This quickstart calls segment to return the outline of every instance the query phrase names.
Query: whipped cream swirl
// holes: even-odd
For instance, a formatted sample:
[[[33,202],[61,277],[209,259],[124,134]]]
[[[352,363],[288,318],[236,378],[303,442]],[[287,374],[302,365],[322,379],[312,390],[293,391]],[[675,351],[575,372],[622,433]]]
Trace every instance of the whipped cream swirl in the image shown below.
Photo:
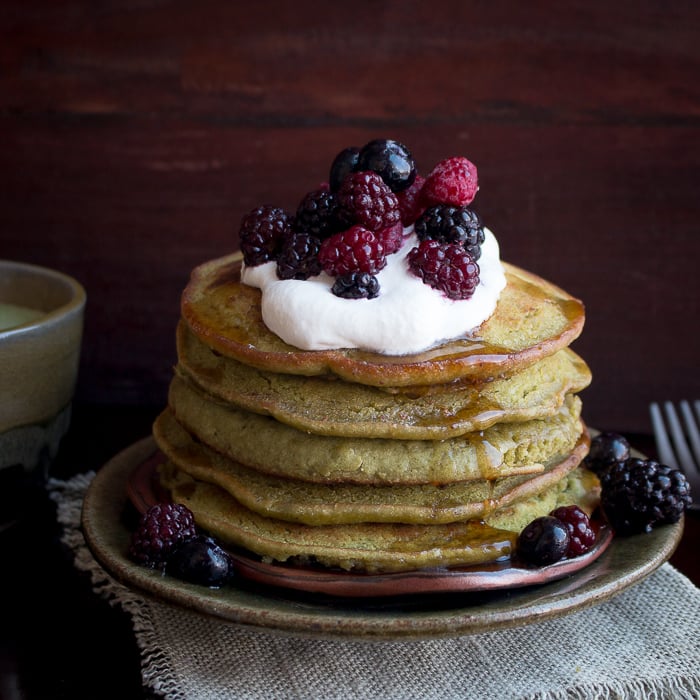
[[[243,265],[242,282],[262,290],[262,317],[268,328],[289,344],[304,350],[318,350],[354,348],[390,355],[405,355],[423,351],[448,340],[462,336],[488,319],[495,309],[500,293],[506,285],[505,273],[500,260],[498,243],[492,232],[487,228],[479,262],[480,281],[472,297],[466,300],[453,300],[426,284],[408,270],[407,255],[419,242],[411,227],[405,230],[406,239],[401,249],[387,257],[387,266],[376,275],[380,285],[380,295],[373,299],[344,299],[336,296],[330,291],[335,279],[324,273],[306,280],[280,280],[276,274],[276,262],[270,262],[252,267]]]

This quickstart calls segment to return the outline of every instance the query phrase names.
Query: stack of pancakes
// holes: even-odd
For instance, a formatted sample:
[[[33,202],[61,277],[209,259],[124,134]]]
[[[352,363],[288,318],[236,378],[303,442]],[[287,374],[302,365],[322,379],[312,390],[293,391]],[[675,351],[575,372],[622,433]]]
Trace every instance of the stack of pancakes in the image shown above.
[[[168,405],[154,423],[154,437],[164,457],[158,476],[174,500],[190,507],[198,524],[228,544],[268,561],[315,565],[370,573],[480,564],[506,558],[513,552],[517,535],[528,522],[560,505],[577,504],[590,514],[599,502],[597,477],[580,465],[590,445],[578,394],[592,380],[587,364],[568,347],[583,329],[583,304],[547,281],[504,262],[507,283],[493,315],[482,325],[439,347],[411,356],[389,356],[357,350],[304,351],[286,344],[265,326],[260,311],[260,290],[241,283],[239,253],[205,263],[194,270],[182,298],[182,315],[177,331],[178,361],[170,387]]]

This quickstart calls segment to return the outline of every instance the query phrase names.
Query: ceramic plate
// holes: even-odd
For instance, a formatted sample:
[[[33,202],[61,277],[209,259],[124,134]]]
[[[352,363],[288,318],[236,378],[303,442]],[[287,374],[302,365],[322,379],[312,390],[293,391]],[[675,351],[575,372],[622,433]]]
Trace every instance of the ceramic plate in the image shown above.
[[[86,493],[81,521],[88,546],[100,564],[120,582],[162,602],[183,606],[230,622],[278,631],[334,637],[380,639],[444,637],[476,633],[521,625],[570,613],[605,600],[642,580],[670,558],[682,536],[683,523],[659,528],[648,534],[610,540],[604,531],[599,539],[599,547],[585,563],[561,574],[525,580],[518,578],[505,585],[502,576],[498,585],[482,585],[492,571],[474,572],[476,579],[465,579],[465,571],[452,576],[444,572],[431,578],[447,582],[436,589],[434,582],[414,592],[390,596],[380,589],[375,597],[363,590],[360,597],[345,593],[340,597],[327,588],[311,593],[289,585],[288,567],[260,565],[233,584],[217,590],[189,584],[134,564],[125,555],[138,512],[129,500],[126,492],[133,489],[133,475],[157,452],[152,438],[147,437],[121,452],[100,469]],[[285,571],[286,587],[273,586],[270,569],[278,575],[280,569]],[[302,570],[300,588],[309,587]]]

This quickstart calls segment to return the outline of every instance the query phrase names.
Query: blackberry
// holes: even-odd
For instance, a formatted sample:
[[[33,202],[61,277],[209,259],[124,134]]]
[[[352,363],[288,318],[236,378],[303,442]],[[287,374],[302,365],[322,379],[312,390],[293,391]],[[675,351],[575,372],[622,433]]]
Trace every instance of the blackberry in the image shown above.
[[[331,290],[333,294],[339,297],[351,299],[358,299],[363,298],[372,299],[378,296],[379,292],[379,282],[375,276],[365,272],[351,272],[337,278]]]
[[[616,463],[625,461],[630,455],[630,445],[626,438],[618,433],[607,431],[598,434],[592,438],[589,452],[584,460],[584,464],[588,469],[601,476],[612,466]]]
[[[184,542],[175,548],[167,561],[166,573],[185,581],[214,588],[219,588],[230,580],[234,574],[234,564],[230,555],[211,537],[204,535],[200,535]]]
[[[339,215],[346,221],[358,224],[372,231],[377,231],[400,222],[400,216],[397,196],[389,188],[378,173],[371,171],[359,171],[347,176],[337,193],[339,205]]]
[[[128,553],[130,558],[137,563],[153,568],[164,563],[174,548],[183,542],[196,536],[196,530],[194,518],[192,512],[184,505],[172,503],[160,503],[150,507],[142,516],[136,530],[132,534]]]
[[[284,238],[282,248],[277,258],[277,276],[282,280],[291,279],[304,280],[321,273],[322,269],[318,256],[321,241],[317,237],[307,233],[293,233]]]
[[[484,241],[485,236],[482,223],[479,216],[472,210],[466,207],[458,207],[442,204],[429,207],[419,216],[415,223],[415,232],[421,241],[429,238],[448,243],[456,243],[463,246],[472,256],[477,261],[481,254],[481,245]]]
[[[336,155],[331,165],[329,177],[329,185],[331,192],[336,192],[340,187],[347,176],[356,170],[360,151],[357,147],[352,146],[344,149]]]
[[[568,550],[570,538],[569,531],[565,523],[552,516],[542,516],[535,519],[524,528],[519,535],[516,542],[516,552],[524,561],[538,566],[542,566],[554,563],[563,558]]]
[[[256,266],[275,259],[279,251],[283,238],[291,232],[291,217],[284,209],[268,205],[261,205],[251,211],[243,217],[239,234],[241,250],[243,254],[245,265]]]
[[[567,526],[570,538],[566,556],[571,557],[578,556],[590,550],[594,544],[596,539],[596,535],[591,525],[590,520],[586,512],[576,505],[558,507],[549,514],[559,519]]]
[[[631,457],[622,462],[616,462],[610,466],[601,479],[602,488],[601,505],[603,512],[615,531],[620,534],[631,534],[651,531],[657,525],[674,523],[678,521],[691,502],[690,489],[684,474],[680,471],[659,463],[654,460]]]
[[[335,194],[326,189],[317,189],[307,193],[300,202],[297,209],[294,222],[294,229],[299,232],[308,233],[320,239],[326,238],[341,229],[338,217],[338,203]]]
[[[381,241],[374,233],[358,225],[356,225],[345,231],[335,234],[321,242],[318,257],[324,271],[331,276],[337,277],[353,272],[366,272],[370,274],[375,274],[386,266],[386,258]]]
[[[397,141],[389,139],[376,139],[369,142],[360,150],[356,170],[368,170],[378,173],[393,192],[399,192],[409,187],[415,179],[416,173],[415,163],[412,155],[408,148]]]
[[[467,299],[472,296],[479,282],[479,266],[462,246],[454,243],[444,243],[431,239],[426,239],[410,251],[407,257],[410,271],[421,279],[428,285],[443,292],[449,299]]]

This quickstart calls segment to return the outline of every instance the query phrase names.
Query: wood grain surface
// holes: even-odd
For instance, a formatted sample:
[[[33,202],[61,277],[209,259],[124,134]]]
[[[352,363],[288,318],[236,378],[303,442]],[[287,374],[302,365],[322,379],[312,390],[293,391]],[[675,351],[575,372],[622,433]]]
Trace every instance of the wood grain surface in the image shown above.
[[[700,4],[693,2],[436,2],[356,0],[352,3],[117,0],[95,2],[6,0],[0,10],[0,256],[58,268],[80,279],[89,294],[77,400],[87,404],[157,405],[164,401],[174,359],[174,331],[179,312],[179,296],[193,265],[236,249],[238,222],[249,209],[266,201],[294,209],[304,193],[325,179],[337,151],[382,135],[408,144],[422,173],[447,156],[465,155],[478,165],[481,188],[473,206],[499,238],[504,259],[549,278],[586,302],[587,324],[574,348],[589,361],[595,381],[583,394],[585,418],[597,428],[649,432],[647,404],[652,399],[700,397],[698,321],[698,255],[700,251]]]

